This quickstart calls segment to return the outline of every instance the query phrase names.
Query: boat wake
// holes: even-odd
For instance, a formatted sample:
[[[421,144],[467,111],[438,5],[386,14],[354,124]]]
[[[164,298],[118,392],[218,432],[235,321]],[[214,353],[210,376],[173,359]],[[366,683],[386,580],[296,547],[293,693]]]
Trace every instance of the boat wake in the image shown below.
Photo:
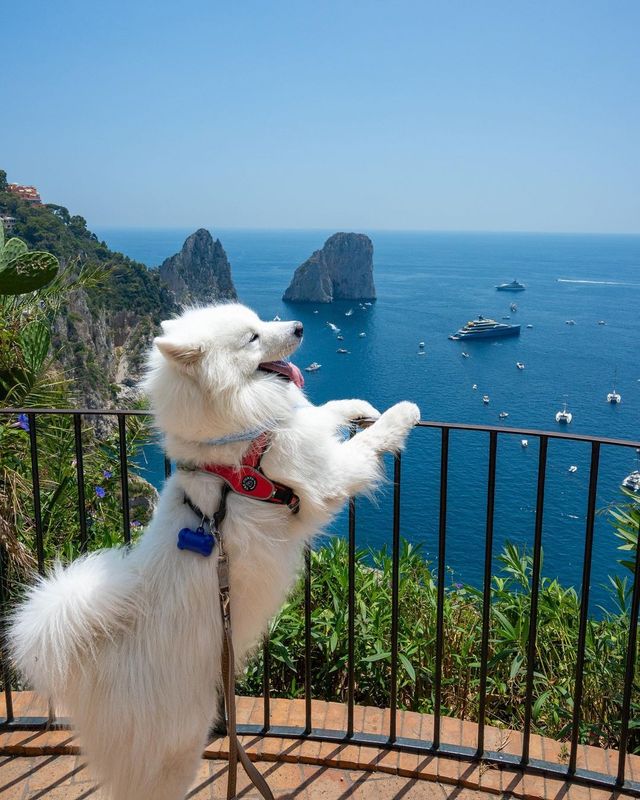
[[[557,282],[577,284],[600,285],[627,286],[638,287],[640,284],[635,283],[621,282],[616,281],[594,280],[570,279],[557,278]]]

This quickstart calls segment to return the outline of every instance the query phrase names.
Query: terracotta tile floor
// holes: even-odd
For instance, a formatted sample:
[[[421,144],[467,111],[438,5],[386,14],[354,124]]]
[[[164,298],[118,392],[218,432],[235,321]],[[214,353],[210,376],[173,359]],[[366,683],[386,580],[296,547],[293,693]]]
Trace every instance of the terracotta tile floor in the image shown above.
[[[276,799],[295,798],[314,800],[393,800],[444,800],[456,798],[460,800],[479,800],[487,795],[477,791],[385,774],[335,769],[303,764],[273,764],[261,765]],[[7,800],[81,800],[85,798],[100,800],[104,796],[88,777],[81,756],[43,756],[39,757],[10,757],[0,760],[0,797]],[[196,781],[187,798],[194,800],[223,800],[226,796],[226,763],[215,760],[202,761]],[[249,800],[262,800],[256,789],[247,787],[247,780],[240,770],[237,796]]]
[[[243,737],[246,750],[267,778],[277,799],[290,797],[333,800],[350,797],[386,800],[392,798],[486,798],[489,794],[534,800],[612,800],[612,791],[567,784],[560,776],[549,779],[525,773],[510,765],[496,767],[428,754],[400,753],[383,748],[252,735]],[[18,730],[0,732],[0,800],[15,800],[100,798],[100,793],[91,781],[79,751],[79,742],[72,730],[30,731]],[[203,799],[224,797],[224,780],[215,780],[226,771],[227,739],[217,738],[206,749],[196,784],[190,797]],[[312,722],[314,729],[341,731],[346,727],[346,705],[312,701]],[[618,752],[580,746],[578,753],[578,767],[615,776]],[[475,748],[478,729],[474,723],[444,717],[442,721],[442,741],[447,744]],[[398,711],[398,733],[407,738],[430,741],[433,729],[433,716]],[[271,723],[301,728],[305,718],[304,701],[271,699]],[[388,729],[390,709],[355,707],[354,731],[366,733],[383,733]],[[488,750],[519,756],[522,742],[521,733],[487,726],[484,739]],[[557,765],[566,764],[566,745],[534,734],[531,738],[531,756]],[[30,691],[13,693],[15,718],[28,719],[47,717],[47,703]],[[261,698],[238,697],[237,701],[238,721],[242,724],[262,725],[263,706]],[[627,757],[627,776],[636,782],[640,774],[640,756]],[[247,789],[244,773],[239,769],[241,797],[259,797],[255,790]],[[5,715],[0,702],[0,719]]]

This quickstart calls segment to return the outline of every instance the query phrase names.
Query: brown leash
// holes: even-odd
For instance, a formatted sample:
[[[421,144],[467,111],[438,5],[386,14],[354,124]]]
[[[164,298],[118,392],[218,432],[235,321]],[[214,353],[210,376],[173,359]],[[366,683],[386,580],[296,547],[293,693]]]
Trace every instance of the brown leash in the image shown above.
[[[218,545],[218,555],[217,568],[219,587],[219,599],[223,626],[222,659],[222,672],[227,724],[227,733],[229,740],[229,765],[227,789],[227,800],[236,799],[237,783],[237,768],[239,759],[249,778],[265,800],[275,800],[265,779],[252,762],[238,739],[236,720],[235,687],[235,662],[232,638],[229,569],[229,561],[224,545],[224,540],[220,525],[226,513],[226,499],[227,491],[223,488],[220,505],[213,519],[212,530]]]

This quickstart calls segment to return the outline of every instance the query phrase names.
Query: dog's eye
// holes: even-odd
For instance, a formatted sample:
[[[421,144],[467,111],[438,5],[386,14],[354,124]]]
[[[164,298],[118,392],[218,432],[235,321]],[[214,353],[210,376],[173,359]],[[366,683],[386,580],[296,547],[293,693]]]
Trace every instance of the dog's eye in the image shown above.
[[[250,343],[255,341],[259,339],[259,335],[258,333],[254,333],[251,337],[249,341]]]

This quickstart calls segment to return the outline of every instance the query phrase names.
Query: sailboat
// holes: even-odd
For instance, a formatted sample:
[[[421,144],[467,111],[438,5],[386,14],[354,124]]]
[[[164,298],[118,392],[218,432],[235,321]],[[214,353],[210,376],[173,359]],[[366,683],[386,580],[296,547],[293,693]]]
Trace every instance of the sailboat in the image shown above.
[[[572,413],[567,410],[567,404],[566,400],[563,404],[563,409],[557,412],[555,416],[556,423],[564,424],[568,424],[572,422]]]
[[[617,370],[614,376],[614,381],[612,391],[607,394],[607,401],[611,404],[617,404],[621,402],[621,396],[616,390],[615,386],[617,374]]]

